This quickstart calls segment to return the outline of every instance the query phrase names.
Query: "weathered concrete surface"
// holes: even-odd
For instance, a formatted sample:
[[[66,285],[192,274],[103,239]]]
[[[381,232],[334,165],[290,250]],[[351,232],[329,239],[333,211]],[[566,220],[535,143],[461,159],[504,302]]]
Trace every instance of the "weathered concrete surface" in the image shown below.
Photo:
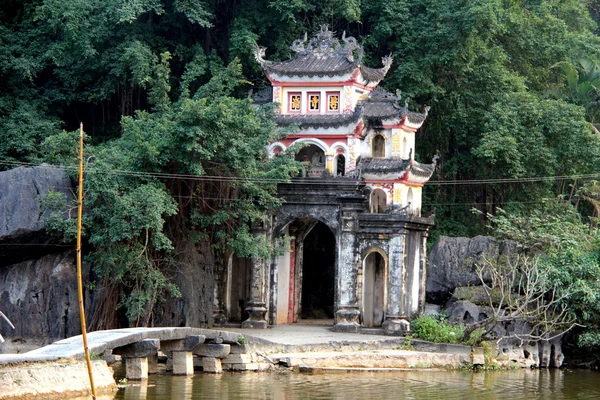
[[[59,339],[76,335],[80,333],[79,309],[78,305],[76,271],[73,252],[64,252],[46,255],[36,260],[25,261],[10,266],[0,267],[0,309],[8,316],[15,326],[14,330],[4,322],[0,322],[0,333],[7,340],[7,344],[16,341],[20,343],[35,341],[38,346],[46,344]],[[0,352],[3,352],[4,346],[0,345]]]
[[[73,199],[71,180],[65,176],[62,168],[44,164],[38,167],[29,168],[21,167],[6,171],[0,172],[0,244],[0,266],[8,265],[28,259],[34,259],[49,253],[63,250],[59,243],[45,233],[45,224],[44,219],[48,213],[43,212],[41,201],[49,191],[61,192],[68,200]]]
[[[446,302],[456,287],[481,284],[475,272],[475,264],[485,256],[495,261],[499,257],[515,251],[515,244],[508,242],[498,242],[495,238],[486,236],[478,236],[473,238],[453,237],[442,236],[429,253],[427,263],[426,295],[428,302],[439,304]]]
[[[391,350],[382,350],[351,352],[321,352],[276,354],[270,356],[275,362],[282,362],[291,367],[302,366],[321,369],[334,368],[455,368],[472,361],[470,355],[422,352],[402,350]]]
[[[85,362],[71,362],[67,363],[58,363],[26,364],[14,366],[6,366],[0,367],[0,396],[2,400],[33,397],[46,399],[53,398],[61,399],[66,397],[78,395],[86,395],[90,393],[88,372]],[[112,369],[103,361],[93,361],[92,365],[95,385],[98,393],[113,393],[116,389]]]

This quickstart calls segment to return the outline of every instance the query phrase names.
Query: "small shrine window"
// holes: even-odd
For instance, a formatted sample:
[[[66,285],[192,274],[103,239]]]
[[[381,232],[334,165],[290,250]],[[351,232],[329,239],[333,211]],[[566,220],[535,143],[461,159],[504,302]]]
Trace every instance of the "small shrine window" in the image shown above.
[[[320,93],[316,92],[312,92],[314,93],[308,93],[308,111],[311,112],[319,112],[321,108],[320,107]]]
[[[387,199],[386,193],[380,189],[374,189],[371,195],[371,202],[370,206],[371,210],[371,213],[386,213]]]
[[[385,157],[385,138],[381,135],[376,133],[372,139],[372,157],[381,158]]]
[[[339,112],[340,108],[340,93],[338,92],[329,92],[331,93],[327,93],[327,112]]]
[[[300,112],[301,110],[301,93],[290,93],[289,96],[289,111],[292,112]]]
[[[344,176],[345,174],[345,158],[343,154],[339,154],[336,158],[335,168],[336,176]]]

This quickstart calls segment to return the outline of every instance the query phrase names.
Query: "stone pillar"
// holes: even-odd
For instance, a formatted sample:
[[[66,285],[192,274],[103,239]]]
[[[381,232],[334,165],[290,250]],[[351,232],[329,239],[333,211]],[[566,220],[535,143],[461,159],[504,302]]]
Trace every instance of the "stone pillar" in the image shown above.
[[[410,329],[410,325],[404,308],[404,304],[406,273],[405,258],[406,260],[406,236],[403,232],[401,235],[390,237],[389,270],[387,288],[388,292],[387,299],[385,320],[382,325],[385,334],[401,336],[405,335]]]
[[[334,171],[334,166],[335,168],[333,161],[335,154],[336,153],[329,151],[331,152],[325,152],[326,160],[326,167],[330,174],[334,176],[336,175],[336,171]]]
[[[229,264],[232,262],[232,258],[230,254],[224,254],[219,251],[215,253],[214,289],[213,316],[215,325],[224,325],[227,321],[227,317],[225,311],[226,307],[227,273],[230,266]]]
[[[264,329],[268,327],[268,323],[266,319],[267,308],[266,303],[267,295],[266,280],[268,276],[269,266],[270,259],[254,255],[252,262],[250,289],[250,300],[246,309],[250,317],[245,321],[243,321],[241,327],[251,329]],[[252,227],[255,240],[262,242],[268,243],[269,237],[268,233],[269,225],[266,221]]]
[[[143,339],[141,341],[131,344],[113,349],[113,353],[120,355],[126,360],[126,378],[130,380],[144,380],[148,378],[148,357],[156,355],[158,350],[160,349],[160,340],[156,339]]]
[[[360,326],[359,319],[360,313],[358,304],[357,287],[357,265],[358,261],[356,245],[356,230],[357,218],[356,213],[344,213],[342,216],[342,224],[339,234],[338,245],[337,276],[336,282],[338,295],[335,299],[340,301],[336,305],[336,323],[333,329],[334,331],[353,332],[358,332]]]
[[[148,378],[148,358],[144,357],[134,358],[132,357],[125,358],[126,362],[126,379],[131,380],[144,380]]]
[[[428,231],[423,231],[421,237],[420,262],[420,282],[419,289],[420,291],[419,296],[418,313],[423,314],[425,310],[426,296],[426,286],[427,264],[426,262],[427,258],[427,245]]]
[[[222,360],[218,358],[210,357],[203,357],[202,359],[202,363],[203,371],[209,373],[222,373]]]
[[[194,375],[193,360],[193,355],[191,351],[172,351],[173,365],[173,375]]]
[[[148,361],[148,374],[156,374],[158,371],[157,365],[158,363],[158,354],[156,353],[157,354],[152,354],[147,357]]]

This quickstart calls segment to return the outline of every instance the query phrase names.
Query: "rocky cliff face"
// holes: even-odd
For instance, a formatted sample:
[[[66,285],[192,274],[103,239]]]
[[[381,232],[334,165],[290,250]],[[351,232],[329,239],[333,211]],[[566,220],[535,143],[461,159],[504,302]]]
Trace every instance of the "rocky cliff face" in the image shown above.
[[[473,285],[477,285],[481,283],[474,271],[476,263],[485,257],[495,260],[502,256],[515,250],[515,245],[511,243],[499,242],[494,237],[480,236],[474,238],[452,237],[442,236],[429,253],[427,263],[426,297],[428,302],[438,304],[444,304],[450,297],[456,287]]]
[[[42,165],[38,167],[30,168],[21,167],[0,173],[0,266],[8,265],[29,259],[39,258],[47,254],[64,251],[64,244],[58,243],[46,234],[44,220],[45,214],[42,209],[41,200],[49,191],[61,192],[66,196],[73,197],[71,180],[64,176],[63,168],[53,167],[49,165]]]
[[[73,251],[55,254],[47,255],[35,260],[31,260],[0,268],[0,309],[10,318],[16,329],[12,329],[5,323],[0,323],[0,332],[7,341],[5,345],[0,346],[0,351],[8,349],[12,344],[31,345],[38,345],[50,343],[58,339],[73,336],[81,333],[79,316],[76,273]]]
[[[475,264],[485,258],[493,260],[517,251],[515,243],[498,241],[494,238],[481,236],[473,238],[451,237],[442,236],[439,242],[434,245],[428,257],[428,264],[426,290],[427,301],[434,304],[427,308],[446,314],[450,322],[468,325],[482,321],[492,315],[492,311],[488,305],[488,299],[475,272]],[[494,331],[498,346],[498,356],[508,361],[512,361],[523,367],[560,367],[564,360],[560,336],[547,341],[522,340],[518,337],[531,332],[531,326],[521,320],[495,326]]]

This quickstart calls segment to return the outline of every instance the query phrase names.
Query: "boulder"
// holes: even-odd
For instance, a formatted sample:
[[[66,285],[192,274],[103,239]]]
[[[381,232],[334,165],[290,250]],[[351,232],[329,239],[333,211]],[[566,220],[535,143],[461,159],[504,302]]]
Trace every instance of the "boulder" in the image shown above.
[[[468,325],[476,323],[485,319],[490,312],[488,308],[479,306],[467,300],[462,300],[448,304],[450,305],[443,310],[448,317],[448,320],[453,323],[460,323]]]
[[[0,172],[0,266],[13,264],[24,260],[36,258],[50,253],[64,250],[59,243],[46,234],[44,219],[48,213],[43,212],[41,201],[49,191],[53,191],[62,193],[69,198],[73,199],[72,185],[70,179],[65,176],[63,168],[43,164],[32,168],[21,167],[6,171]]]
[[[443,304],[449,299],[456,287],[473,285],[477,285],[481,283],[475,272],[476,263],[486,257],[494,259],[515,251],[517,247],[511,242],[497,241],[494,237],[480,236],[472,238],[452,237],[441,236],[438,242],[434,245],[429,253],[427,263],[426,295],[428,303]]]

